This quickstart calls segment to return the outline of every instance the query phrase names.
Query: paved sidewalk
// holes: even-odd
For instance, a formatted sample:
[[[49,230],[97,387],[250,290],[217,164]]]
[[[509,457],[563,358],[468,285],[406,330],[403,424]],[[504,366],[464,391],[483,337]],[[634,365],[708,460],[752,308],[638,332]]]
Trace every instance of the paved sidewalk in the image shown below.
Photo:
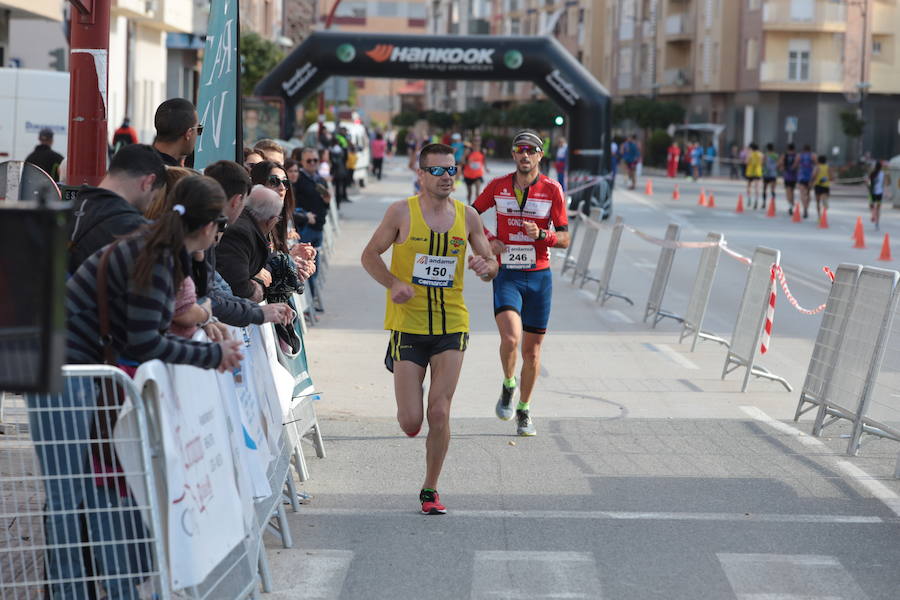
[[[277,598],[714,598],[895,598],[899,583],[900,483],[892,477],[898,445],[871,440],[857,459],[844,456],[846,426],[834,426],[820,442],[807,436],[810,422],[790,423],[799,396],[765,380],[752,380],[749,393],[741,393],[738,373],[722,381],[723,347],[703,342],[693,354],[686,343],[679,346],[676,325],[668,321],[652,331],[640,321],[646,297],[636,297],[637,308],[612,301],[603,310],[593,301],[595,287],[583,292],[559,277],[556,258],[553,314],[532,409],[539,435],[531,439],[516,438],[514,422],[499,422],[492,413],[501,378],[489,286],[467,274],[466,297],[472,318],[472,334],[453,408],[453,438],[439,489],[450,512],[445,518],[417,515],[416,495],[424,472],[424,434],[408,440],[396,424],[391,377],[382,365],[388,338],[382,328],[385,293],[360,267],[359,254],[389,202],[411,193],[408,172],[389,162],[386,181],[373,183],[346,208],[326,291],[327,311],[308,337],[312,374],[324,397],[317,407],[329,458],[309,460],[312,479],[301,487],[313,497],[291,520],[296,548],[286,551],[268,540]],[[781,339],[766,361],[800,388],[813,344],[806,339]]]

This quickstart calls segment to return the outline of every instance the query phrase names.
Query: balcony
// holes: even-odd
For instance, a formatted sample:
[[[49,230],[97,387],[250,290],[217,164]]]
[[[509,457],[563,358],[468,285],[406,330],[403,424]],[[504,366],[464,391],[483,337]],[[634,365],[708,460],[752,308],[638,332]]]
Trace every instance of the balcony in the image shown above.
[[[845,4],[833,2],[829,0],[791,0],[787,2],[766,2],[763,6],[763,28],[768,31],[797,31],[842,32],[846,31],[847,8]]]
[[[665,33],[667,41],[681,41],[685,40],[689,41],[693,35],[693,23],[688,14],[684,13],[669,15],[665,20]]]
[[[667,69],[663,72],[662,83],[663,86],[685,87],[691,85],[691,74],[689,68],[673,68]]]
[[[821,91],[843,91],[843,71],[841,63],[829,61],[810,61],[806,79],[798,79],[796,74],[793,78],[789,72],[789,64],[787,60],[781,61],[765,61],[760,64],[760,84],[765,89],[796,89],[800,91]]]
[[[193,3],[182,0],[116,0],[111,13],[126,17],[145,26],[164,31],[188,33],[192,32],[194,17]]]

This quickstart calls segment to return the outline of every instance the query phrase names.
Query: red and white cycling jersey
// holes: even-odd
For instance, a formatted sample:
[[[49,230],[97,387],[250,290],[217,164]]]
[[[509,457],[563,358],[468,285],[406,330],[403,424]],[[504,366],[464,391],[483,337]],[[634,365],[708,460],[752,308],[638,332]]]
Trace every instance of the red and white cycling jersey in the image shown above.
[[[566,203],[562,189],[558,182],[541,173],[532,184],[523,191],[524,203],[520,205],[515,193],[514,182],[515,172],[505,176],[492,180],[479,195],[473,205],[480,215],[492,207],[496,207],[497,219],[497,230],[496,237],[508,246],[520,246],[533,247],[535,254],[535,265],[530,268],[517,267],[522,270],[537,270],[549,268],[549,256],[547,240],[534,240],[526,234],[523,225],[523,221],[532,221],[541,229],[549,230],[551,223],[556,231],[566,231],[568,225]]]

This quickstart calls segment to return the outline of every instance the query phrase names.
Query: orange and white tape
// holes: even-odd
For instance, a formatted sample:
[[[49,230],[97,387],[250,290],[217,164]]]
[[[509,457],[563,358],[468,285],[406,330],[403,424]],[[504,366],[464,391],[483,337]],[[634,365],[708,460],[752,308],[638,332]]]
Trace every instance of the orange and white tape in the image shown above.
[[[760,353],[764,354],[769,350],[774,319],[775,305],[776,305],[777,289],[775,284],[776,274],[780,269],[779,265],[773,264],[771,268],[769,301],[767,307],[765,317],[765,321],[760,348]]]
[[[787,299],[791,305],[801,313],[809,315],[814,315],[820,313],[826,308],[826,304],[824,303],[814,309],[807,309],[801,306],[791,293],[787,283],[783,269],[780,265],[773,265],[773,275],[777,275],[778,279],[781,284],[782,289]],[[833,279],[833,274],[829,273],[830,269],[825,268],[825,272]]]

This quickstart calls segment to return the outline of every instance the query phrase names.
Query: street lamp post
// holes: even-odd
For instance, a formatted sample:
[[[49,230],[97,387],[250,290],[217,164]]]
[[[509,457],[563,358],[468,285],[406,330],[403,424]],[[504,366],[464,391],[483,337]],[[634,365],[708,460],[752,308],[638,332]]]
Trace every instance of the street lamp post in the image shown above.
[[[871,87],[871,83],[866,80],[866,57],[869,47],[867,42],[868,32],[868,6],[869,0],[850,0],[847,5],[859,7],[862,24],[862,28],[860,44],[860,66],[859,81],[856,85],[859,92],[859,98],[857,114],[861,124],[862,131],[859,137],[858,148],[858,160],[862,160],[864,148],[864,133],[865,129],[864,108],[867,90]]]

